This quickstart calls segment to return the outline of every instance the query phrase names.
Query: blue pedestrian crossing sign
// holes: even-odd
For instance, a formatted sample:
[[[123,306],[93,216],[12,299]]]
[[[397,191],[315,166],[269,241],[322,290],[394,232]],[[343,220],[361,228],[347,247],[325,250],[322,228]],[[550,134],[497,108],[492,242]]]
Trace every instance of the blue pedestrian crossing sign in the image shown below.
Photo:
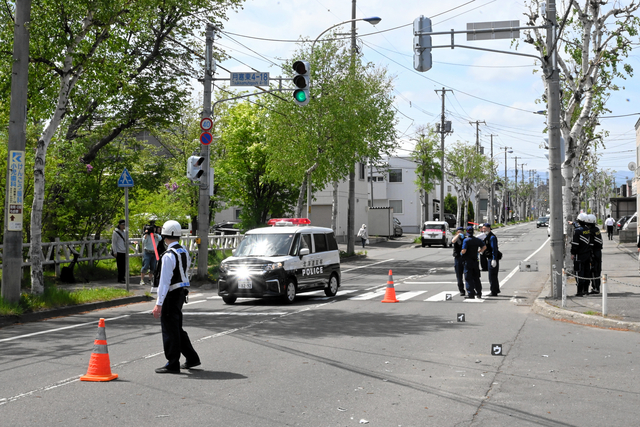
[[[132,187],[134,186],[134,182],[130,174],[126,168],[125,167],[118,181],[118,187]]]

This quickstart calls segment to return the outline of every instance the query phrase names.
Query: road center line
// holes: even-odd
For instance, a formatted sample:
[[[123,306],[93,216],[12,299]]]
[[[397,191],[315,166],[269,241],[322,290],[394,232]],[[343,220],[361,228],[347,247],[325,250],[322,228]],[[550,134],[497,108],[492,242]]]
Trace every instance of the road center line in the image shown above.
[[[96,325],[98,321],[94,321],[73,325],[58,328],[37,332],[8,338],[0,339],[0,342],[4,342],[40,335],[70,329],[85,326],[92,325]],[[116,317],[105,319],[105,321],[110,321],[128,317],[131,315],[124,315]]]
[[[519,270],[519,266],[517,266],[501,281],[500,281],[499,285],[500,287],[504,286],[509,279]],[[549,237],[539,248],[528,257],[524,260],[525,262],[532,258],[535,255],[550,241]]]
[[[368,267],[379,264],[395,260],[393,259],[387,259],[389,260],[385,260],[370,264],[352,268],[353,269],[343,270],[342,269],[343,274],[345,272],[349,272],[355,270],[363,268]]]

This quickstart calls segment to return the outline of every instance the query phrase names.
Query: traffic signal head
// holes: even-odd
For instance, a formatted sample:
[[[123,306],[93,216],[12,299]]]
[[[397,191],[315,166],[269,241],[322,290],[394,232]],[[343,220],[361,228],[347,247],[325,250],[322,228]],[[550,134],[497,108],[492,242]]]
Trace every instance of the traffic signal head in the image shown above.
[[[310,99],[309,87],[310,85],[310,65],[308,61],[299,60],[294,63],[292,68],[294,72],[293,83],[296,88],[293,93],[293,97],[296,103],[300,106],[304,106],[308,104]]]
[[[201,167],[201,166],[204,161],[204,157],[196,156],[189,156],[187,163],[187,178],[194,180],[198,180],[202,176],[204,172]]]
[[[431,18],[421,16],[415,19],[413,27],[414,29],[414,41],[413,45],[414,55],[414,69],[421,72],[425,72],[432,68],[432,56],[431,54],[432,40],[430,35],[423,35],[423,33],[428,33],[432,32]]]

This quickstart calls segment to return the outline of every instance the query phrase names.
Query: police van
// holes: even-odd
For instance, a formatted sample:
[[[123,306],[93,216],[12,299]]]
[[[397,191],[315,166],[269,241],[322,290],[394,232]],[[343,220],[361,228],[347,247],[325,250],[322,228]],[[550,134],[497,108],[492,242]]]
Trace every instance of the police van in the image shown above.
[[[293,219],[272,219],[267,223],[273,227],[256,229],[246,232],[243,239],[230,257],[221,262],[218,284],[218,294],[226,304],[234,304],[238,297],[260,298],[269,297],[280,297],[287,303],[295,302],[296,294],[323,289],[327,296],[335,296],[340,285],[340,262],[338,246],[333,231],[328,228],[311,226],[308,218],[295,218]]]

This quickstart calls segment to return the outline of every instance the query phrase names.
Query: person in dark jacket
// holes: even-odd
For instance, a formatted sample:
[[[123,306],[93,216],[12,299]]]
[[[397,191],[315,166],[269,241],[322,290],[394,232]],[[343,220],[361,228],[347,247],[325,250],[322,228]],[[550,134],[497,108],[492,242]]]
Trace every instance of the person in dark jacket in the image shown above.
[[[592,279],[591,284],[592,289],[590,294],[599,294],[600,292],[602,265],[602,251],[603,243],[601,231],[597,225],[597,218],[592,214],[587,215],[588,220],[587,224],[590,229],[591,247],[592,245],[591,259],[590,266]]]
[[[485,234],[484,243],[487,249],[484,253],[484,255],[487,260],[491,296],[498,296],[500,289],[498,278],[499,264],[498,254],[499,254],[497,237],[492,232],[491,224],[485,223],[483,226],[483,231]]]
[[[456,234],[453,238],[452,243],[453,247],[454,265],[458,287],[461,296],[465,296],[465,287],[463,278],[464,270],[464,262],[462,254],[461,254],[463,242],[465,238],[464,231],[464,227],[458,227]]]
[[[476,297],[480,299],[482,295],[482,288],[480,280],[480,268],[478,258],[479,252],[483,252],[487,249],[483,241],[473,236],[474,230],[472,226],[468,226],[467,229],[467,238],[465,238],[461,252],[464,258],[464,273],[467,284],[467,291],[468,295],[464,298],[473,299]]]
[[[592,247],[591,240],[591,230],[586,226],[587,216],[585,213],[579,213],[577,220],[578,225],[574,230],[571,245],[571,257],[574,262],[574,271],[576,275],[577,289],[577,294],[574,296],[587,296],[591,274],[590,267]]]

